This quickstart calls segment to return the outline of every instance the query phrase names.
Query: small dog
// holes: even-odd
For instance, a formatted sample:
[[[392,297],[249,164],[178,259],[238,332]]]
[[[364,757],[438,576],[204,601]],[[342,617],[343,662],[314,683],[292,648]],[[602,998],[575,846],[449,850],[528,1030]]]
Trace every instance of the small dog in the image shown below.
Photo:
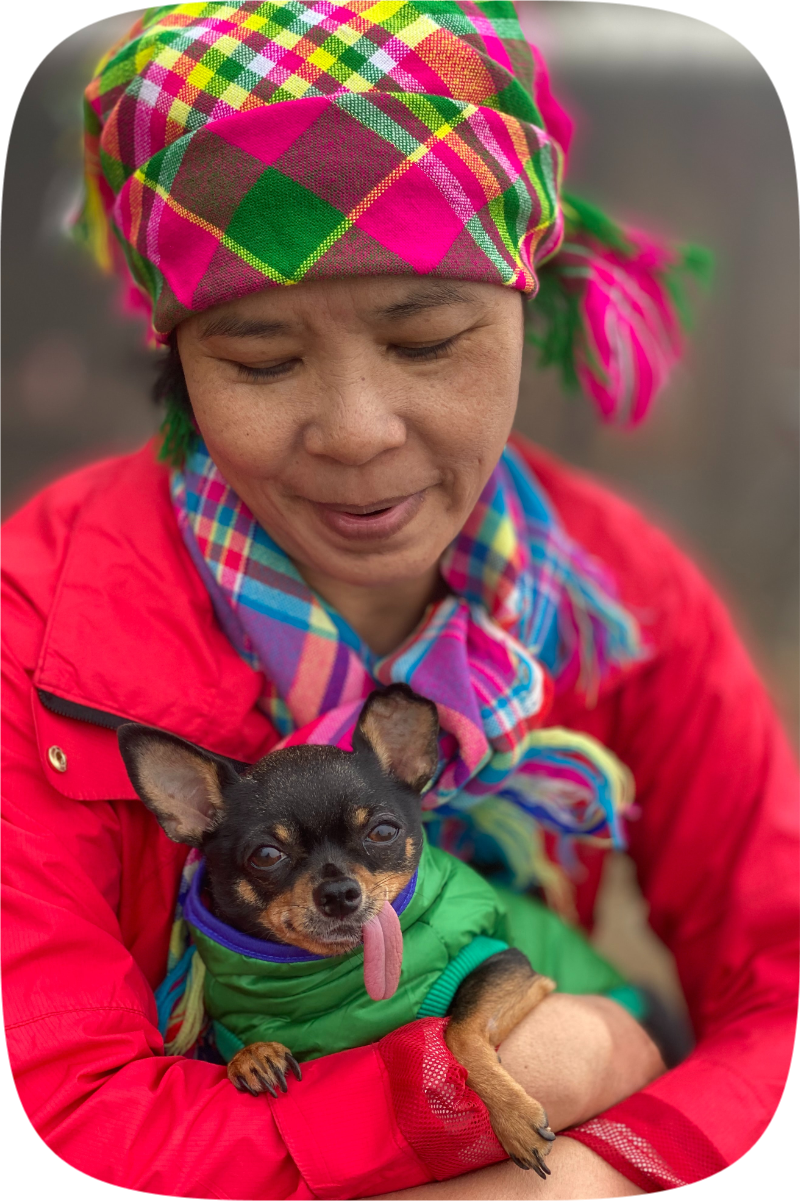
[[[364,981],[371,998],[389,998],[398,986],[403,938],[392,902],[411,879],[419,863],[423,844],[420,794],[437,769],[439,724],[435,706],[400,684],[370,694],[358,719],[351,752],[328,746],[306,745],[277,750],[243,771],[231,762],[157,729],[127,722],[117,730],[121,752],[134,788],[171,839],[203,849],[211,910],[217,918],[244,934],[295,946],[320,956],[338,956],[364,943]],[[520,1167],[550,1175],[544,1160],[555,1137],[544,1110],[504,1069],[495,1050],[510,1032],[556,985],[535,972],[522,952],[510,948],[488,958],[461,982],[450,1007],[445,1036],[449,1049],[468,1072],[468,1082],[486,1104],[492,1125],[507,1154]],[[228,1077],[238,1089],[254,1094],[286,1087],[287,1071],[301,1079],[301,1069],[288,1048],[277,1042],[255,1042],[235,1054],[228,1066]]]

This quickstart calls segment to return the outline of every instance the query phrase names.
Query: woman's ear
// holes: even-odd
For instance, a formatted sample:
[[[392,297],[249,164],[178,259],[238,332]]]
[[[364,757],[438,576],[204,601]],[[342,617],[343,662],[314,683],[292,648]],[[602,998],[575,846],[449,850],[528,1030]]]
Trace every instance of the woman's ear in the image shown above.
[[[353,737],[353,749],[357,752],[368,750],[376,755],[384,769],[419,793],[434,775],[438,762],[438,739],[439,725],[436,707],[432,702],[416,694],[406,684],[393,684],[385,690],[376,690],[370,694],[361,712]]]
[[[165,832],[173,841],[199,847],[204,836],[218,824],[224,813],[223,788],[238,781],[240,777],[228,761],[164,731],[135,723],[125,723],[117,729],[120,751],[131,782],[144,803],[154,814]]]

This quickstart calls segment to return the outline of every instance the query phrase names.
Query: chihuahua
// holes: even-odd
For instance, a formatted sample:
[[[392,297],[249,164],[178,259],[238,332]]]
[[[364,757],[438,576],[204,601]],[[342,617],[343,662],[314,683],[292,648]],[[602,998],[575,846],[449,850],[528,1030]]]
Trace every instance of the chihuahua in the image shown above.
[[[410,881],[419,864],[423,843],[420,794],[433,777],[438,763],[438,720],[435,706],[401,683],[371,693],[361,712],[349,751],[311,744],[278,749],[247,769],[168,733],[131,722],[118,729],[120,750],[135,790],[172,840],[200,848],[205,856],[209,908],[217,918],[245,934],[295,946],[319,956],[337,956],[364,944],[364,986],[374,1000],[390,997],[398,986],[402,956],[402,933],[392,902]],[[449,1049],[468,1072],[468,1082],[485,1103],[495,1134],[518,1167],[550,1175],[544,1159],[554,1139],[545,1111],[504,1069],[495,1050],[511,1031],[556,985],[534,971],[524,955],[512,947],[489,957],[462,981],[449,1008],[445,1037]],[[255,1042],[236,1053],[228,1065],[228,1077],[238,1089],[256,1094],[285,1087],[288,1070],[300,1080],[302,1071],[288,1048],[277,1042]]]

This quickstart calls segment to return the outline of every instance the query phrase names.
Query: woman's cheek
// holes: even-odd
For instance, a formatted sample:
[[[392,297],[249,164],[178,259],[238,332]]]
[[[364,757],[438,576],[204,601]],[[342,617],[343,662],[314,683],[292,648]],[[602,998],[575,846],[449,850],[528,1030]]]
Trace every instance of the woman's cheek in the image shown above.
[[[272,474],[291,452],[294,439],[290,417],[292,405],[278,402],[271,389],[250,385],[208,379],[203,387],[194,392],[189,384],[197,424],[211,455],[220,466],[226,464],[237,472],[256,477]]]
[[[489,472],[502,451],[513,423],[518,397],[517,379],[512,370],[489,369],[486,356],[473,356],[459,364],[458,369],[435,380],[417,405],[418,420],[424,431],[423,436],[429,445],[437,447],[437,453],[453,463],[489,463]]]

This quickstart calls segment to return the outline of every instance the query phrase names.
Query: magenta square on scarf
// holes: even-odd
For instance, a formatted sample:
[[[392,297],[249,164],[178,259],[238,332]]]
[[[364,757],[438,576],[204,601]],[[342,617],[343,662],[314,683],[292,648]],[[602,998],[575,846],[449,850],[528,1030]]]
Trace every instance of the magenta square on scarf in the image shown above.
[[[356,221],[356,225],[370,233],[381,243],[405,260],[419,273],[427,273],[437,266],[461,230],[462,225],[439,190],[428,178],[417,164],[413,164],[378,197]]]
[[[273,164],[305,131],[318,117],[320,113],[329,102],[323,98],[308,98],[277,103],[235,114],[216,123],[214,129],[215,134],[233,146],[237,146],[267,166]]]
[[[219,243],[218,238],[181,215],[165,204],[159,218],[158,233],[158,247],[163,273],[173,293],[179,302],[189,308],[196,288],[205,275]]]

